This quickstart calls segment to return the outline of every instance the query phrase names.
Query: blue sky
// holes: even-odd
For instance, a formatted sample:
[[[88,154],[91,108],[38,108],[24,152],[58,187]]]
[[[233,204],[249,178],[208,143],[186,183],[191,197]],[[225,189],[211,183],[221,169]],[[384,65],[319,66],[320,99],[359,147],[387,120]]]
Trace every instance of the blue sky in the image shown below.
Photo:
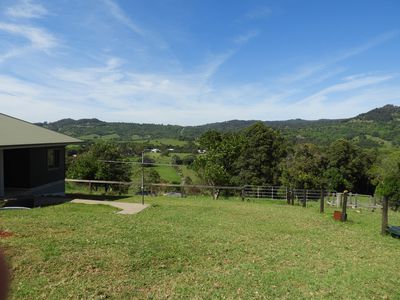
[[[400,104],[400,1],[377,0],[331,1],[309,0],[305,1],[209,0],[194,1],[186,0],[135,1],[131,0],[0,0],[0,112],[32,121],[53,121],[62,118],[97,118],[101,120],[191,125],[234,119],[278,120],[296,118],[312,119],[349,117],[386,104]]]

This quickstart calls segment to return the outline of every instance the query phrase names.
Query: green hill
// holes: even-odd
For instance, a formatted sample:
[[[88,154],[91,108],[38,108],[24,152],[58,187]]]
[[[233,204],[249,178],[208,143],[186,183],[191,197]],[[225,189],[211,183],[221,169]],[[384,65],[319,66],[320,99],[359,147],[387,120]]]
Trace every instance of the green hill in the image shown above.
[[[391,145],[400,146],[400,106],[387,105],[348,119],[324,119],[312,121],[299,119],[280,121],[264,121],[268,126],[280,130],[291,142],[311,142],[326,145],[335,140],[341,138],[352,139],[364,147],[378,147]],[[188,126],[153,124],[146,124],[115,122],[106,122],[96,119],[84,119],[78,120],[64,119],[53,123],[40,123],[41,126],[73,136],[87,140],[103,139],[123,141],[163,141],[165,145],[177,145],[177,141],[187,141],[194,140],[203,133],[209,130],[228,131],[237,131],[252,125],[257,120],[234,120],[195,126]]]

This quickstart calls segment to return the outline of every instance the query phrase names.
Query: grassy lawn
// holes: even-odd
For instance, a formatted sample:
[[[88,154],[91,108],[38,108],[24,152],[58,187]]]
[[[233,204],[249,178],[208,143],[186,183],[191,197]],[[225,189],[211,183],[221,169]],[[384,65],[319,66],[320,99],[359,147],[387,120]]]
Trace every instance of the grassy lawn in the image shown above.
[[[78,299],[187,298],[191,299],[232,298],[254,299],[263,298],[297,299],[324,298],[400,298],[398,283],[400,279],[397,263],[400,259],[400,241],[392,238],[379,236],[380,213],[364,210],[360,213],[349,210],[349,222],[344,224],[333,221],[330,212],[322,215],[318,213],[317,206],[304,208],[268,201],[211,200],[206,197],[178,199],[159,197],[145,199],[154,206],[137,215],[117,215],[112,207],[66,203],[61,205],[24,211],[0,211],[0,229],[12,231],[15,236],[0,239],[0,244],[10,259],[13,273],[13,299]],[[392,224],[400,224],[400,214],[391,213]],[[137,202],[140,197],[133,197],[123,201]]]
[[[177,171],[174,167],[168,166],[156,166],[155,169],[159,174],[162,180],[170,183],[174,182],[179,184],[181,181],[181,179]]]

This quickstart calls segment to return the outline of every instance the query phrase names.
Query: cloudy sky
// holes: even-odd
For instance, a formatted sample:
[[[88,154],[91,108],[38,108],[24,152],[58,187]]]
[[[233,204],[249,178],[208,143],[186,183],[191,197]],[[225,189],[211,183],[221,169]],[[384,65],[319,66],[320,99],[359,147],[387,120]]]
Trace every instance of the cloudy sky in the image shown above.
[[[400,0],[295,1],[219,0],[146,0],[0,0],[0,112],[35,122],[57,120],[61,118],[97,118],[108,121],[119,121],[191,125],[234,119],[278,120],[296,118],[312,119],[349,117],[386,104],[400,104]]]

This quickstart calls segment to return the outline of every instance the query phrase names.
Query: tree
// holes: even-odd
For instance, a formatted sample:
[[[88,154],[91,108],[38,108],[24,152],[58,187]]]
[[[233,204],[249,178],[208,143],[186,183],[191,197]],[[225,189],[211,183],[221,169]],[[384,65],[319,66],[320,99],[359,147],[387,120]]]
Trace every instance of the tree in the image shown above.
[[[214,186],[219,186],[230,185],[233,179],[236,174],[235,163],[237,160],[240,153],[242,135],[230,133],[222,134],[211,131],[202,136],[199,141],[200,146],[207,150],[205,154],[199,155],[194,162],[193,165],[199,176],[208,184]],[[214,194],[214,198],[218,198],[219,194],[219,190],[216,190]]]
[[[224,135],[219,132],[214,130],[209,130],[211,131],[208,131],[199,137],[201,138],[198,139],[198,143],[202,149],[209,151],[216,148],[222,141],[224,137]]]
[[[122,181],[130,181],[131,173],[131,164],[115,163],[111,163],[106,161],[124,161],[120,150],[117,145],[109,142],[98,142],[100,143],[95,143],[90,146],[87,151],[77,156],[70,159],[68,164],[67,175],[69,178],[93,180]]]
[[[183,161],[180,156],[179,156],[175,154],[175,156],[174,154],[171,158],[171,164],[176,165],[182,165],[183,163]]]
[[[191,166],[194,162],[196,158],[196,156],[194,155],[189,155],[185,156],[182,160],[183,164],[187,166]]]
[[[319,147],[313,144],[300,144],[295,147],[294,151],[290,152],[282,165],[282,176],[281,180],[283,184],[289,187],[305,189],[320,189],[326,185],[326,181],[323,175],[326,169],[327,163],[326,155],[324,155]]]
[[[328,166],[325,176],[327,178],[330,188],[338,191],[349,190],[360,193],[371,193],[373,189],[373,186],[371,181],[370,170],[376,160],[376,156],[374,153],[366,151],[346,140],[341,139],[332,143],[329,147],[327,152]]]
[[[144,167],[152,167],[152,163],[153,164],[155,163],[155,159],[154,159],[147,155],[144,155],[143,158]],[[140,156],[137,161],[141,163],[142,163],[142,159]]]
[[[253,184],[257,185],[266,184],[277,184],[279,181],[280,170],[279,166],[286,153],[286,143],[282,136],[276,131],[266,126],[259,121],[247,129],[238,133],[221,133],[214,131],[210,131],[205,134],[199,139],[199,143],[202,148],[206,150],[206,153],[197,157],[193,166],[201,178],[211,185],[238,185]]]
[[[386,197],[389,202],[389,204],[393,209],[397,211],[400,206],[400,159],[397,152],[392,154],[386,157],[377,163],[373,171],[375,176],[375,182],[377,186],[375,193],[380,196]]]
[[[285,141],[278,131],[276,131],[268,127],[263,122],[258,122],[241,132],[242,142],[240,145],[240,154],[238,158],[235,162],[235,167],[238,173],[235,179],[236,184],[242,185],[247,184],[259,185],[270,184],[279,184],[281,170],[280,165],[281,161],[285,158],[287,151],[287,146]]]
[[[153,168],[150,168],[146,170],[145,175],[145,182],[150,183],[159,183],[161,182],[161,178],[158,172]]]

